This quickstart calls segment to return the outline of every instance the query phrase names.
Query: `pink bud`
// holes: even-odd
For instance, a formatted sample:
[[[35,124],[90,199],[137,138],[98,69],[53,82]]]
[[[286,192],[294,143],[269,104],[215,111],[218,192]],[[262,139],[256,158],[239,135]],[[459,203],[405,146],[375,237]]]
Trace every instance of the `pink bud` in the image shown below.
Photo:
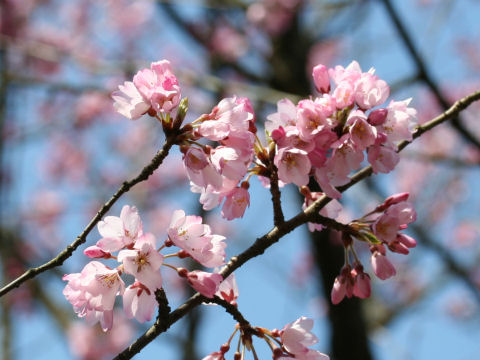
[[[334,284],[332,288],[331,295],[331,300],[334,305],[335,305],[341,302],[345,296],[346,295],[344,283],[341,283],[345,281],[344,280],[340,275],[335,278]]]
[[[406,255],[409,254],[409,251],[407,247],[402,243],[398,241],[398,237],[397,239],[393,241],[388,244],[388,248],[393,252]]]
[[[334,283],[331,294],[331,299],[332,303],[336,305],[342,301],[346,295],[348,298],[352,297],[354,290],[354,278],[351,272],[352,272],[350,265],[347,265],[342,268],[340,275],[336,277]]]
[[[380,212],[384,211],[392,205],[408,200],[409,195],[408,191],[403,193],[401,193],[392,195],[385,199],[384,203],[380,205],[376,208],[376,212]]]
[[[381,279],[385,280],[395,275],[396,271],[394,267],[388,259],[387,257],[381,254],[376,250],[371,257],[371,263],[376,276]]]
[[[388,110],[384,108],[380,109],[378,109],[371,112],[369,115],[367,120],[370,124],[374,126],[378,126],[384,124],[386,120],[388,114]]]
[[[108,252],[103,251],[101,248],[95,245],[89,247],[84,250],[84,254],[89,257],[92,258],[102,258],[109,259],[111,256],[112,255]]]
[[[325,65],[321,64],[319,64],[313,68],[312,74],[315,86],[318,92],[323,93],[328,93],[330,90],[330,80],[328,75],[328,71]]]
[[[272,139],[276,142],[278,142],[286,136],[286,133],[283,127],[281,126],[278,128],[273,130],[271,134]]]
[[[371,291],[371,284],[369,275],[363,271],[363,266],[360,264],[356,265],[354,270],[352,270],[352,275],[354,275],[355,281],[353,292],[354,295],[360,298],[366,298],[370,297]]]
[[[184,158],[185,164],[188,168],[198,171],[203,169],[208,165],[208,161],[206,156],[203,150],[198,148],[192,147],[190,147],[185,154]]]
[[[196,271],[189,272],[187,276],[187,280],[192,287],[203,295],[209,298],[213,298],[218,289],[220,284],[223,280],[223,277],[219,274],[215,273],[211,273],[195,270]]]
[[[388,206],[392,205],[408,200],[409,194],[408,192],[404,192],[404,193],[395,194],[390,196],[386,199],[384,203]]]
[[[412,248],[416,247],[417,243],[415,239],[405,234],[399,233],[397,236],[397,240],[408,248]]]

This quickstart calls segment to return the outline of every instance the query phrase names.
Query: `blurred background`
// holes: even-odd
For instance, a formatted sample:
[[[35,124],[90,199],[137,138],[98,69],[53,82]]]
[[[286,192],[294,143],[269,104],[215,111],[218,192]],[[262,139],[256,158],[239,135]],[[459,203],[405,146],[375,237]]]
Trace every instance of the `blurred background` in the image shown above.
[[[311,68],[318,63],[332,66],[357,60],[365,71],[374,66],[377,75],[391,85],[391,98],[398,100],[413,97],[412,105],[417,108],[420,123],[430,120],[459,98],[480,88],[480,1],[476,0],[331,0],[175,0],[103,0],[1,0],[0,27],[0,275],[2,286],[30,267],[40,265],[73,241],[100,207],[124,180],[134,177],[160,147],[164,138],[160,127],[147,116],[132,123],[114,112],[110,93],[153,60],[169,59],[190,106],[187,122],[210,110],[220,99],[234,94],[251,98],[260,128],[267,115],[276,111],[276,101],[286,97],[295,102],[312,94]],[[311,233],[302,226],[236,272],[240,292],[239,309],[253,325],[277,329],[303,315],[314,318],[319,351],[328,353],[333,360],[478,359],[480,331],[480,120],[478,103],[453,121],[436,128],[402,152],[400,164],[392,174],[376,176],[347,191],[341,201],[345,208],[340,219],[348,221],[364,214],[391,193],[409,191],[416,205],[419,220],[408,229],[420,244],[407,256],[392,256],[398,275],[385,282],[373,278],[373,297],[366,300],[350,299],[332,307],[329,298],[333,280],[343,264],[343,251],[334,234],[327,231]],[[1,298],[1,359],[111,359],[150,325],[121,319],[121,310],[113,330],[107,334],[77,318],[62,294],[62,274],[80,271],[88,261],[81,251],[101,238],[95,228],[84,245],[63,266],[38,277]],[[175,150],[164,165],[148,180],[120,199],[108,215],[118,216],[123,205],[137,205],[146,229],[162,240],[174,209],[205,216],[215,232],[227,236],[229,257],[241,252],[273,226],[270,193],[253,179],[250,206],[243,219],[225,222],[216,210],[205,214],[199,205],[197,194],[190,193],[179,152]],[[140,359],[195,360],[219,349],[234,329],[232,317],[213,305],[198,307],[135,357]],[[175,276],[164,270],[165,289],[173,309],[183,302],[191,291]],[[281,191],[287,218],[299,212],[302,201],[296,189],[287,187]],[[271,358],[265,348],[260,358]],[[368,248],[362,253],[368,264]]]

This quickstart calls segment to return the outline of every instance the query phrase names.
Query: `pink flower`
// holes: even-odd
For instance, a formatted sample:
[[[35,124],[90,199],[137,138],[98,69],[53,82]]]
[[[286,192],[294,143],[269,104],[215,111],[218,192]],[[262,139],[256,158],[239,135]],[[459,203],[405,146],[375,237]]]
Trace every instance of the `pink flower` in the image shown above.
[[[375,146],[371,146],[368,150],[368,161],[372,166],[374,174],[381,173],[388,173],[393,170],[398,163],[400,159],[398,153],[392,148],[388,146]]]
[[[177,79],[171,70],[170,62],[166,60],[151,63],[150,69],[145,69],[141,70],[134,76],[133,81],[138,91],[143,97],[145,101],[150,104],[152,108],[158,112],[165,113],[170,113],[178,106],[181,97],[180,88]]]
[[[213,297],[218,290],[220,284],[223,280],[223,278],[220,274],[214,273],[210,273],[202,271],[195,270],[188,273],[187,275],[187,279],[189,283],[195,290],[199,292],[203,295],[209,298],[213,298]]]
[[[63,293],[67,299],[72,305],[79,317],[85,317],[92,322],[100,320],[105,331],[111,328],[113,321],[113,308],[116,296],[124,294],[125,286],[119,275],[118,271],[107,267],[101,263],[96,261],[92,261],[86,265],[80,273],[76,273],[64,275],[63,280],[68,282],[63,291]]]
[[[219,297],[232,304],[236,304],[236,300],[239,296],[239,292],[234,273],[231,273],[226,279],[221,282],[217,291],[215,295]],[[215,272],[219,272],[219,269],[216,269]]]
[[[371,264],[376,276],[382,280],[385,280],[395,275],[396,271],[394,267],[384,254],[383,256],[379,251],[374,251],[371,257]]]
[[[222,215],[225,219],[230,220],[243,217],[245,210],[249,206],[250,202],[250,196],[248,190],[242,187],[237,187],[225,195],[226,200],[222,208]]]
[[[206,120],[203,121],[198,128],[199,133],[203,136],[213,141],[218,141],[226,138],[232,134],[248,131],[250,127],[250,121],[253,121],[254,115],[249,104],[242,98],[232,97],[221,100],[217,106],[215,106],[211,113],[206,116]]]
[[[107,259],[111,257],[111,254],[108,252],[103,251],[102,249],[95,245],[89,247],[84,250],[84,254],[89,257],[92,258],[103,258]]]
[[[153,292],[162,287],[162,279],[159,270],[163,262],[163,257],[156,249],[156,240],[153,234],[148,233],[139,238],[132,249],[124,250],[120,251],[118,255],[118,261],[123,263],[125,272],[132,275],[140,282]]]
[[[287,184],[293,182],[298,186],[302,186],[308,184],[309,178],[309,173],[311,168],[311,164],[306,152],[302,150],[294,148],[281,148],[275,156],[274,162],[278,170],[278,176],[280,180]]]
[[[184,156],[184,163],[188,178],[197,186],[205,188],[211,185],[214,189],[219,190],[221,189],[223,182],[222,176],[215,168],[202,149],[190,146]]]
[[[391,101],[387,108],[388,112],[385,122],[380,127],[382,132],[386,134],[389,142],[395,142],[404,140],[411,141],[412,139],[413,128],[416,122],[416,117],[417,111],[413,108],[408,107],[408,106],[412,98],[401,101]]]
[[[111,216],[107,216],[104,220],[99,222],[97,226],[100,234],[103,238],[98,241],[96,245],[101,249],[107,252],[114,252],[131,245],[143,234],[143,226],[136,207],[132,207],[125,205],[121,211],[120,217]]]
[[[341,193],[334,186],[342,185],[348,182],[349,178],[346,176],[337,176],[334,171],[331,170],[328,162],[327,165],[323,167],[316,169],[314,174],[316,180],[320,186],[323,192],[329,197],[333,199],[338,199],[342,197]]]
[[[285,128],[290,126],[291,127],[296,126],[297,112],[297,108],[289,99],[285,98],[277,102],[277,112],[267,116],[267,120],[265,123],[265,128],[268,132],[272,133],[275,129],[279,129],[281,127]]]
[[[197,172],[205,168],[209,163],[205,152],[201,149],[194,147],[189,147],[186,152],[184,156],[184,163],[186,168]]]
[[[299,356],[307,354],[309,351],[308,347],[313,345],[319,342],[317,338],[311,331],[313,327],[313,320],[303,316],[292,323],[286,325],[281,331],[281,339],[283,346],[287,352],[295,355],[295,358],[299,358]]]
[[[302,138],[306,141],[310,140],[317,134],[330,129],[330,125],[326,118],[331,115],[332,109],[330,105],[323,104],[318,101],[314,101],[307,99],[299,102],[297,109],[297,123],[296,125]]]
[[[386,214],[384,214],[377,218],[376,220],[372,225],[372,229],[374,234],[381,240],[385,242],[389,242],[394,240],[400,228],[401,223],[398,217]]]
[[[333,97],[334,97],[337,109],[343,109],[352,105],[355,99],[354,84],[348,81],[344,81],[339,83],[335,89],[333,93]]]
[[[330,90],[330,81],[328,73],[326,66],[322,64],[318,64],[313,68],[312,75],[314,82],[316,88],[318,92],[323,93],[328,93]]]
[[[400,202],[391,206],[386,210],[385,214],[397,218],[400,225],[406,225],[411,223],[415,221],[417,216],[416,212],[411,203],[403,201],[405,202]]]
[[[388,97],[390,93],[389,87],[385,81],[378,78],[377,76],[373,75],[373,70],[372,73],[362,73],[361,77],[356,81],[355,86],[355,101],[360,108],[366,110],[379,105],[385,102]]]
[[[349,125],[349,132],[351,140],[354,145],[358,150],[358,151],[362,151],[368,147],[374,144],[377,136],[377,129],[373,126],[368,123],[366,115],[360,110],[355,110],[350,113],[346,123]]]
[[[353,61],[345,68],[340,65],[335,66],[335,68],[328,70],[330,76],[334,81],[337,85],[343,82],[348,82],[353,83],[359,79],[362,73],[361,68],[357,61]]]
[[[135,282],[135,283],[128,287],[125,291],[123,295],[123,306],[126,316],[130,319],[134,317],[141,323],[151,320],[157,303],[153,292],[139,282]]]
[[[247,171],[248,162],[246,163],[233,148],[223,146],[219,146],[212,151],[210,155],[211,161],[217,172],[230,179],[239,181],[244,177]]]
[[[202,223],[202,218],[197,216],[186,216],[183,210],[176,210],[173,214],[171,222],[168,230],[168,234],[173,243],[184,250],[198,262],[207,267],[214,267],[223,265],[225,260],[225,250],[226,245],[223,241],[225,237],[212,234],[209,226]]]
[[[112,97],[114,100],[114,106],[115,110],[124,116],[132,120],[135,120],[139,118],[148,111],[150,107],[149,103],[145,102],[142,96],[132,82],[124,82],[124,85],[119,85],[120,91],[116,91],[112,93]]]
[[[250,164],[252,160],[254,149],[253,145],[255,141],[255,135],[250,131],[242,131],[240,132],[231,133],[228,137],[222,140],[221,139],[221,143],[226,146],[235,150],[240,159],[244,161],[246,164]]]

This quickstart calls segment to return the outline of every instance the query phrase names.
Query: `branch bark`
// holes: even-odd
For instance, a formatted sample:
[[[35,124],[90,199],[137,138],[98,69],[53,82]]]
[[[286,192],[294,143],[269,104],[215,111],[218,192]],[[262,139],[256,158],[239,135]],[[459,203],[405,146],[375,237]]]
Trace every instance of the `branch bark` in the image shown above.
[[[77,236],[76,240],[69,245],[54,258],[40,266],[28,270],[19,277],[3,287],[0,291],[0,298],[13,289],[18,287],[27,280],[31,279],[48,270],[63,264],[65,260],[69,258],[78,247],[86,241],[86,237],[112,206],[116,203],[119,198],[137,184],[148,179],[161,164],[171,148],[175,144],[177,133],[174,132],[167,137],[161,150],[154,156],[149,164],[143,168],[137,176],[129,181],[125,181],[115,193],[101,208],[90,222],[84,229],[81,234]]]

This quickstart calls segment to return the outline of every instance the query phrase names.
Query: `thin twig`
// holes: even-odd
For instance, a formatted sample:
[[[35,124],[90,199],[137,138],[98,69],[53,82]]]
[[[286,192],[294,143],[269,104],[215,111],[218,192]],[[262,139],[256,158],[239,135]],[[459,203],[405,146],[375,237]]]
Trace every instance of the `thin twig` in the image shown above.
[[[402,23],[398,14],[392,5],[390,0],[382,0],[386,8],[388,13],[414,62],[418,70],[418,78],[426,84],[432,92],[443,109],[446,110],[450,107],[450,104],[441,92],[440,88],[428,71],[425,62],[421,56],[419,51],[416,49],[412,39],[408,33],[406,28]],[[480,149],[480,141],[467,130],[463,125],[459,117],[454,117],[451,122],[453,127],[468,141],[479,149]]]
[[[217,304],[221,306],[239,323],[241,327],[250,327],[250,324],[245,318],[238,308],[227,301],[217,296],[215,296],[211,299],[209,299],[205,302]]]
[[[270,192],[272,196],[272,200],[274,216],[274,225],[277,226],[284,222],[284,216],[281,203],[281,193],[279,187],[278,180],[279,182],[277,169],[273,162],[271,158],[270,165]]]
[[[33,278],[39,274],[52,268],[62,265],[65,260],[69,258],[78,247],[86,241],[86,237],[101,219],[123,194],[127,192],[134,186],[139,183],[148,179],[161,164],[171,148],[175,143],[177,133],[173,132],[167,137],[161,150],[154,156],[149,164],[143,168],[141,172],[136,177],[129,181],[125,181],[112,197],[105,203],[95,216],[76,239],[76,240],[69,245],[54,258],[40,266],[28,270],[19,277],[0,289],[0,297],[4,295],[13,289],[18,287],[26,281]]]

